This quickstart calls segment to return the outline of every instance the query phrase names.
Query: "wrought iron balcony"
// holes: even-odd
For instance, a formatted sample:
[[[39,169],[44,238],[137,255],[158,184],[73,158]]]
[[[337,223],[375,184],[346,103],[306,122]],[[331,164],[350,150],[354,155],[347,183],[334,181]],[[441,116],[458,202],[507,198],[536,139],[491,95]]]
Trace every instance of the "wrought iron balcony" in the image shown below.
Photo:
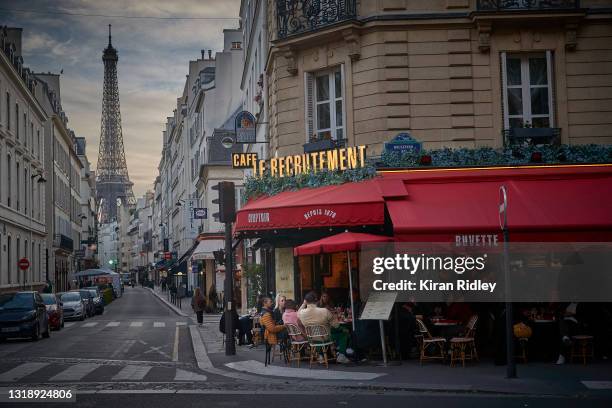
[[[504,131],[504,140],[505,146],[528,145],[533,145],[548,144],[557,145],[562,141],[560,136],[561,132],[561,128],[511,128]]]
[[[68,252],[73,252],[74,250],[74,244],[73,240],[69,237],[62,234],[55,234],[54,237],[53,243],[54,247],[61,249]]]
[[[492,11],[535,10],[552,10],[561,9],[559,10],[575,9],[579,8],[579,0],[478,0],[477,5],[478,11]]]
[[[283,39],[289,36],[316,30],[344,21],[356,18],[356,0],[276,0],[277,8],[278,38]]]

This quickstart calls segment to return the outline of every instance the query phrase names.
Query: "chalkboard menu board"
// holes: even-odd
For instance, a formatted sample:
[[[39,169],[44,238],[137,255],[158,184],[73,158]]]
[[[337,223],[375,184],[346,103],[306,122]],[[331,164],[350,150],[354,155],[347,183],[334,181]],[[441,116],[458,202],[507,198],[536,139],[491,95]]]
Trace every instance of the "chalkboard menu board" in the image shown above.
[[[397,297],[397,292],[371,292],[368,298],[365,306],[360,318],[362,320],[388,320]]]

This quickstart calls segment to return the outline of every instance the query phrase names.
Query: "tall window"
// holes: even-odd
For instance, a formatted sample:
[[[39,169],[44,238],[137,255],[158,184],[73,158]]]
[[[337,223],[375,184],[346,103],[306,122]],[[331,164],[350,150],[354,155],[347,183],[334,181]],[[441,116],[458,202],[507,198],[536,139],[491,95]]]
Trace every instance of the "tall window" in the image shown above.
[[[12,167],[11,158],[10,154],[7,154],[7,206],[11,206],[12,185],[11,168]]]
[[[16,238],[15,252],[16,258],[15,256],[15,261],[20,259],[20,237]],[[19,277],[17,274],[17,280],[16,278],[15,283],[19,283]],[[11,269],[17,269],[13,267],[13,263],[11,263],[10,266]]]
[[[34,154],[34,124],[32,121],[30,124],[30,129],[31,147],[31,153]]]
[[[25,111],[23,114],[23,128],[24,144],[27,148],[28,141],[27,124],[27,115]]]
[[[12,278],[11,280],[12,274],[12,267],[11,269],[12,261],[12,252],[11,241],[11,237],[10,234],[7,238],[7,261],[8,283],[11,284],[12,282]]]
[[[6,114],[7,126],[7,130],[9,130],[11,129],[10,106],[10,93],[8,92],[6,92]]]
[[[40,133],[40,129],[37,129],[37,156],[40,160],[42,157]]]
[[[309,138],[322,139],[344,139],[345,135],[344,126],[344,82],[343,67],[340,66],[333,69],[314,73],[307,73],[306,80],[307,105],[306,109],[307,119],[307,132]]]
[[[552,103],[551,79],[552,75],[551,51],[544,53],[507,54],[502,52],[502,63],[504,106],[504,125],[505,129],[528,127],[543,128],[554,127],[554,121]]]
[[[24,168],[24,212],[27,216],[28,210],[28,201],[29,195],[28,176],[28,172],[27,168]]]
[[[20,136],[19,133],[19,106],[16,102],[15,107],[15,127],[16,137],[18,141]]]
[[[18,162],[16,164],[16,173],[15,171],[16,179],[16,208],[18,212],[20,209],[20,166]]]

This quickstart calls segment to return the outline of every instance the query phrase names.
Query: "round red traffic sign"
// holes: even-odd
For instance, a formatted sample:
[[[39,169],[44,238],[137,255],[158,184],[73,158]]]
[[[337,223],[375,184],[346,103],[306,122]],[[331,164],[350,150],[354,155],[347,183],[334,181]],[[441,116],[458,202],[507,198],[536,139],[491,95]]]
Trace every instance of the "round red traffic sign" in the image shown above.
[[[30,266],[30,261],[26,258],[22,258],[18,261],[18,265],[21,270],[25,270],[29,268]]]

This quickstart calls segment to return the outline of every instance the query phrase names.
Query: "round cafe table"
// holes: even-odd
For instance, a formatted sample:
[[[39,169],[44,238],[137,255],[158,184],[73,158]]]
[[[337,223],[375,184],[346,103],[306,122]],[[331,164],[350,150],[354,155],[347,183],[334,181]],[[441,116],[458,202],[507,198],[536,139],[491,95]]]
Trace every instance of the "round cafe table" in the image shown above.
[[[431,321],[431,323],[434,329],[434,335],[446,338],[447,340],[458,335],[460,330],[461,322],[457,320],[447,319],[436,319]]]

